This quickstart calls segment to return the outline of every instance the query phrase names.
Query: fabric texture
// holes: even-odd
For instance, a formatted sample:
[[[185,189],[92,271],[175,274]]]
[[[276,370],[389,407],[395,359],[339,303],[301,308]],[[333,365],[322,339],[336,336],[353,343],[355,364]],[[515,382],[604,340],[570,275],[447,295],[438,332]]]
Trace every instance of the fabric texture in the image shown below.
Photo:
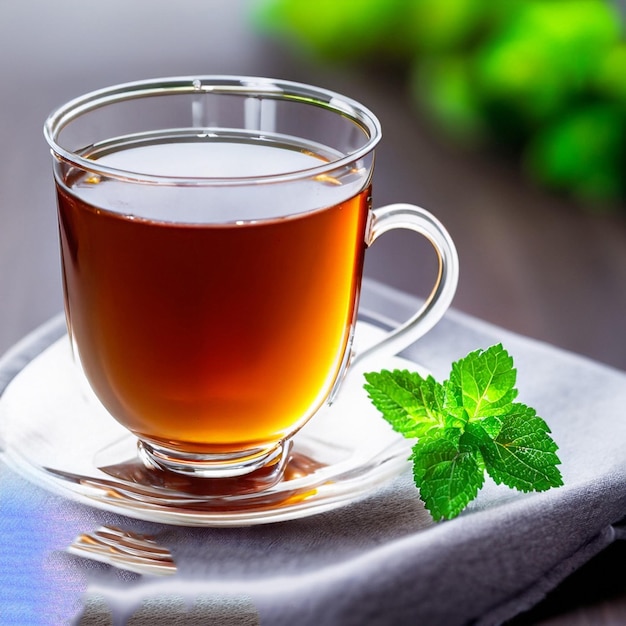
[[[473,350],[501,342],[515,359],[520,402],[533,406],[546,421],[559,448],[564,486],[542,493],[522,494],[488,480],[476,499],[458,518],[434,524],[422,505],[409,470],[360,501],[335,510],[297,520],[240,528],[185,528],[136,520],[69,501],[28,482],[1,462],[0,556],[1,570],[0,605],[9,613],[5,623],[54,624],[187,624],[208,623],[231,624],[381,626],[403,624],[493,626],[532,607],[565,578],[623,534],[620,523],[626,512],[626,373],[450,310],[437,326],[404,354],[429,369],[438,380],[448,377],[451,363]],[[171,578],[142,577],[63,552],[76,534],[93,529],[105,523],[150,535],[172,551],[179,572]],[[60,316],[25,339],[0,361],[0,394],[25,364],[66,331]],[[362,307],[395,321],[406,319],[420,303],[413,297],[370,281],[362,295]]]

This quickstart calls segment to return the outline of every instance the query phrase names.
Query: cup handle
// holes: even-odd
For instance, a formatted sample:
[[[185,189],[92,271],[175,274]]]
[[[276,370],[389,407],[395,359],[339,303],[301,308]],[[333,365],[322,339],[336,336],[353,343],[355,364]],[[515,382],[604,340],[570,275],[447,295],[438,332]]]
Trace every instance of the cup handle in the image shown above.
[[[351,368],[375,355],[380,358],[395,355],[414,343],[436,325],[448,309],[456,292],[459,274],[459,262],[456,247],[451,237],[440,221],[427,211],[415,205],[400,203],[386,206],[372,210],[370,225],[366,235],[366,243],[369,248],[382,234],[397,228],[412,230],[426,237],[435,249],[438,257],[438,267],[437,278],[430,294],[420,309],[406,321],[388,333],[385,337],[361,352],[357,352],[352,356]]]

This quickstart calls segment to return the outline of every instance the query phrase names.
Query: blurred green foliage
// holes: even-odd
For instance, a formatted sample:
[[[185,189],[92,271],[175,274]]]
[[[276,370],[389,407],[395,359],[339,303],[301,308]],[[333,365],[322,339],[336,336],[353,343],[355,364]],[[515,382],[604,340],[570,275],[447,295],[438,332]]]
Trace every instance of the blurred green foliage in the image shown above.
[[[536,183],[571,197],[590,209],[612,209],[626,205],[626,46],[623,17],[609,0],[259,0],[253,7],[256,27],[323,61],[362,64],[373,61],[396,64],[406,73],[410,96],[448,138],[471,147],[502,147],[519,156],[520,167]]]

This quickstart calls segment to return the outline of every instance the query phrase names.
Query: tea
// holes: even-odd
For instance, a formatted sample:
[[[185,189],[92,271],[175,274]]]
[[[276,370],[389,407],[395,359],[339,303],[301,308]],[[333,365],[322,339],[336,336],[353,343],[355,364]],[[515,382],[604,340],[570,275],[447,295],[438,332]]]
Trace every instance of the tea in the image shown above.
[[[244,448],[267,445],[293,432],[294,424],[304,423],[325,401],[349,350],[356,313],[370,195],[366,178],[346,186],[350,197],[332,206],[323,205],[328,188],[342,184],[340,180],[311,180],[306,183],[317,191],[303,190],[292,197],[294,204],[286,218],[284,205],[268,218],[271,207],[255,208],[256,193],[248,194],[244,206],[234,207],[202,195],[203,189],[183,190],[155,185],[134,185],[132,195],[114,206],[109,193],[113,180],[70,172],[57,188],[67,320],[84,372],[97,395],[112,415],[141,438],[172,449],[201,453],[229,452],[236,441]],[[241,175],[260,176],[277,168],[305,169],[328,160],[319,150],[296,149],[277,143],[235,141],[177,142],[170,139],[142,144],[125,142],[91,154],[100,164],[138,169],[141,162],[174,175],[178,163],[187,176],[191,161],[207,176],[215,166],[216,176]],[[324,206],[300,212],[311,196]],[[263,203],[263,189],[259,189],[258,200]]]

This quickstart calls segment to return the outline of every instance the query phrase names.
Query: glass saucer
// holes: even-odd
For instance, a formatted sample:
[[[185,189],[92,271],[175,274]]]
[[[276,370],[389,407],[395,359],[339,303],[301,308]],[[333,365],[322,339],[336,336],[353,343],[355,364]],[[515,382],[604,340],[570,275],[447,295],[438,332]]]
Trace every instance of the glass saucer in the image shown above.
[[[10,383],[0,398],[0,438],[4,447],[3,455],[8,465],[33,482],[51,491],[88,505],[140,519],[185,526],[245,526],[295,519],[331,510],[367,496],[409,466],[410,442],[394,432],[371,404],[363,387],[363,372],[382,369],[409,369],[424,373],[424,369],[414,363],[398,357],[368,363],[364,370],[351,370],[333,406],[313,418],[294,438],[292,452],[282,479],[270,488],[259,492],[231,494],[206,492],[207,480],[182,477],[163,485],[158,472],[148,471],[137,458],[136,439],[110,416],[86,387],[80,384],[72,359],[68,337],[64,335],[31,361]],[[359,319],[356,334],[357,347],[361,350],[384,332],[372,323]]]

